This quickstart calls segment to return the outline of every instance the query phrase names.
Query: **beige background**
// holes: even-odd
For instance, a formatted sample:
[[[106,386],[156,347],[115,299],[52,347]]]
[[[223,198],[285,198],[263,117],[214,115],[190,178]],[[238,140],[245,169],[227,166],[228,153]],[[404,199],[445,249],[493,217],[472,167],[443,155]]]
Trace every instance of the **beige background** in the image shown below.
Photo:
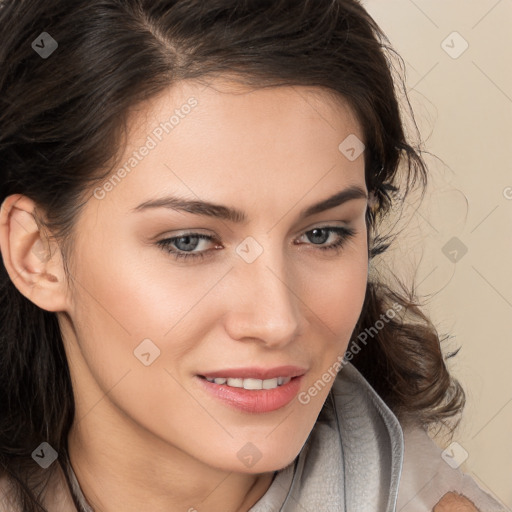
[[[405,60],[409,95],[427,149],[443,161],[428,158],[432,173],[428,196],[417,212],[411,206],[404,216],[409,221],[403,236],[405,251],[391,250],[400,270],[416,274],[418,289],[440,333],[452,334],[452,338],[444,344],[445,350],[463,346],[458,355],[448,365],[467,391],[467,406],[461,425],[453,439],[469,454],[462,466],[484,489],[490,491],[506,505],[512,508],[512,270],[512,91],[512,0],[363,0],[364,5],[387,35],[395,48]],[[461,462],[465,453],[456,446]],[[444,247],[454,237],[453,246]],[[451,35],[456,30],[462,37]]]

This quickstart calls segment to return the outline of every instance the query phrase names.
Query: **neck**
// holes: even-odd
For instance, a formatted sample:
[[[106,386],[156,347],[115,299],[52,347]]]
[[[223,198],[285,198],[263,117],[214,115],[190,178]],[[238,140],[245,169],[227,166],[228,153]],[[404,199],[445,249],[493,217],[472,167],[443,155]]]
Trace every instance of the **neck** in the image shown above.
[[[95,512],[138,511],[149,508],[155,512],[175,512],[206,510],[213,512],[246,512],[263,496],[270,486],[274,473],[250,474],[229,472],[208,466],[178,449],[167,444],[141,429],[119,431],[114,421],[101,421],[109,418],[106,412],[108,399],[104,399],[95,409],[95,413],[88,415],[79,422],[73,424],[68,439],[69,458],[83,494]]]

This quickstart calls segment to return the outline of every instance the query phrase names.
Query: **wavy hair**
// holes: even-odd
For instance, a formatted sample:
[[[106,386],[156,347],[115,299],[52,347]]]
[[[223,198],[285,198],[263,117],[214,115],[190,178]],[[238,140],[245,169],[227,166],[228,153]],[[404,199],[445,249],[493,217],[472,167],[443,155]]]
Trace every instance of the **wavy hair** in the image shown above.
[[[319,86],[346,100],[354,110],[364,131],[366,185],[378,200],[374,209],[367,209],[370,260],[388,250],[392,237],[379,235],[379,228],[401,196],[403,201],[415,185],[425,188],[428,174],[420,147],[407,139],[398,96],[407,97],[404,82],[394,71],[403,70],[403,62],[396,54],[382,31],[358,0],[76,0],[0,0],[0,181],[0,203],[10,194],[24,194],[37,204],[37,221],[61,244],[65,264],[73,239],[73,226],[94,185],[109,176],[125,139],[129,109],[181,80],[204,80],[229,75],[254,88],[287,85]],[[49,443],[60,454],[66,454],[68,433],[74,418],[73,390],[56,314],[40,309],[17,290],[1,263],[0,276],[0,469],[14,485],[17,501],[25,512],[46,510],[40,497],[56,465],[42,472],[31,459],[31,453],[43,440]],[[423,425],[447,421],[463,409],[464,393],[458,382],[449,375],[441,348],[441,340],[432,322],[422,311],[414,291],[376,279],[368,279],[365,301],[353,335],[372,328],[394,301],[412,318],[392,318],[351,361],[398,416],[411,415]],[[42,59],[30,45],[45,30],[59,43],[52,56]]]

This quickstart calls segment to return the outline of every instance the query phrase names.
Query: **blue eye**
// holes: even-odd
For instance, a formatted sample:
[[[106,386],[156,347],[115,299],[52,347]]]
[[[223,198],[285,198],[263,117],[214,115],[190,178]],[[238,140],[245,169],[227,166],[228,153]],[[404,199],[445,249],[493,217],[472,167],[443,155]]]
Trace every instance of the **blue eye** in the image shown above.
[[[196,252],[194,253],[190,252],[190,245],[193,249],[197,248],[198,241],[205,240],[213,241],[215,238],[198,233],[186,233],[180,236],[166,239],[157,242],[157,244],[172,255],[175,259],[186,258],[204,258],[205,252],[207,251]],[[174,246],[181,245],[181,247],[174,248]]]
[[[213,242],[216,238],[203,234],[190,232],[179,236],[161,240],[156,243],[161,248],[173,256],[176,260],[180,259],[199,258],[203,259],[208,252],[211,256],[211,251],[206,250],[194,252],[201,240],[205,240]],[[333,251],[338,252],[350,238],[354,237],[358,233],[352,228],[329,226],[311,229],[302,235],[304,237],[320,239],[320,241],[312,243],[322,251]],[[334,242],[328,245],[320,246],[322,244],[326,242],[333,233],[338,237]]]

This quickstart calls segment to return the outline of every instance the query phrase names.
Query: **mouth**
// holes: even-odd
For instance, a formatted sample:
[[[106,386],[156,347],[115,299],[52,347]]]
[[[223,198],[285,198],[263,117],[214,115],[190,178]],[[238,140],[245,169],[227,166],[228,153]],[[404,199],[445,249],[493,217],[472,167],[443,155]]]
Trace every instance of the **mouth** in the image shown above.
[[[302,378],[307,370],[294,366],[283,366],[270,369],[250,368],[228,369],[205,373],[196,376],[204,389],[209,395],[219,399],[223,403],[242,411],[256,413],[270,412],[282,408],[293,400],[299,391]]]

